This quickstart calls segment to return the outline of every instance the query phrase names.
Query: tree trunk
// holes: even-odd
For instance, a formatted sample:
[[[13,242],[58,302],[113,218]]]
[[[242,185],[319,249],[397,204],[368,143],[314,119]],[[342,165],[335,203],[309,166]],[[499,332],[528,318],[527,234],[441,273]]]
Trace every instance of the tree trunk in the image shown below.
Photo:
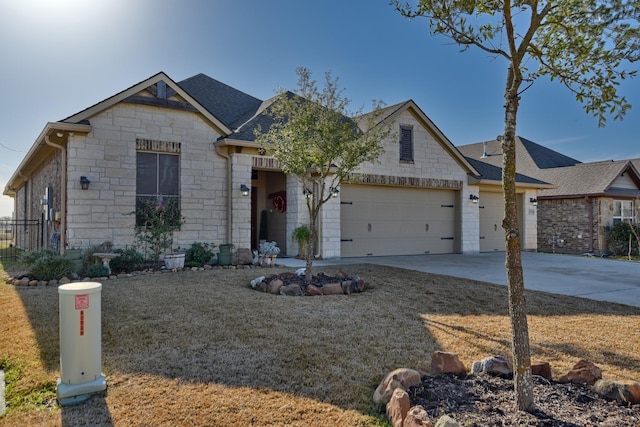
[[[305,280],[307,284],[311,283],[312,277],[312,268],[314,257],[314,244],[317,239],[318,234],[317,227],[317,212],[318,210],[314,208],[310,213],[310,222],[309,226],[310,232],[309,238],[306,243],[307,252],[306,255],[306,261]]]
[[[509,67],[505,97],[505,130],[502,142],[503,160],[503,186],[505,206],[503,224],[505,234],[506,252],[505,267],[506,265],[509,300],[509,309],[512,333],[512,345],[515,395],[518,409],[523,411],[532,412],[535,408],[531,370],[531,362],[523,273],[521,259],[521,242],[518,221],[515,178],[516,168],[516,152],[515,145],[517,112],[519,103],[518,91],[519,83],[514,76],[513,68]]]

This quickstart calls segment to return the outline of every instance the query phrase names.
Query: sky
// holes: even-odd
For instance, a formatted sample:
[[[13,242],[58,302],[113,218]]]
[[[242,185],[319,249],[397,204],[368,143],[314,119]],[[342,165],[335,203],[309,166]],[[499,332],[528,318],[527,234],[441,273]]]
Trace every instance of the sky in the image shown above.
[[[427,20],[403,18],[384,0],[0,0],[0,79],[3,88],[0,98],[0,187],[3,191],[7,182],[48,121],[59,121],[164,70],[175,82],[202,73],[262,100],[272,97],[278,89],[296,89],[296,67],[308,67],[320,84],[326,71],[337,77],[352,110],[370,109],[373,100],[383,100],[388,106],[412,98],[455,146],[495,139],[503,131],[506,61],[473,48],[463,52],[446,37],[429,35]],[[625,82],[619,89],[634,106],[623,121],[608,120],[604,130],[563,85],[540,79],[521,95],[517,134],[583,162],[640,157],[640,78]],[[13,200],[0,195],[0,217],[12,215]]]

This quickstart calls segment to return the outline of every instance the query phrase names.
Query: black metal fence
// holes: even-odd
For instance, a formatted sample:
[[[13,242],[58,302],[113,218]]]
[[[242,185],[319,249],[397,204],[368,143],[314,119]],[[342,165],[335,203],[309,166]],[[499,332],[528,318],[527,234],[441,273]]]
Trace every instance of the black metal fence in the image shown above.
[[[16,260],[20,253],[25,250],[31,251],[40,249],[44,247],[43,234],[43,223],[38,220],[12,220],[0,219],[0,259]]]

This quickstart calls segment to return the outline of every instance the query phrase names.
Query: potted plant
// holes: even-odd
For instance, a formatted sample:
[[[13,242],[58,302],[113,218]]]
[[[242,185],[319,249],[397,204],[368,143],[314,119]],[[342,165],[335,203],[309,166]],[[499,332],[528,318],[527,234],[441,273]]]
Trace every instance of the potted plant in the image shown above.
[[[310,238],[310,230],[306,225],[302,225],[294,229],[292,233],[292,240],[297,241],[299,249],[298,258],[306,259],[308,239]]]
[[[272,242],[267,241],[260,244],[259,246],[259,250],[260,264],[263,265],[271,265],[271,266],[275,265],[276,256],[280,253],[280,249],[277,245],[275,241],[270,241]]]
[[[177,199],[171,198],[165,202],[161,196],[156,200],[148,200],[141,208],[136,211],[136,239],[144,248],[149,250],[150,259],[155,267],[158,266],[161,255],[165,256],[166,261],[168,256],[169,263],[174,258],[178,258],[177,262],[179,266],[180,258],[182,262],[182,267],[166,267],[171,268],[182,268],[184,265],[184,252],[175,257],[172,256],[173,233],[180,228],[184,221],[180,214]]]

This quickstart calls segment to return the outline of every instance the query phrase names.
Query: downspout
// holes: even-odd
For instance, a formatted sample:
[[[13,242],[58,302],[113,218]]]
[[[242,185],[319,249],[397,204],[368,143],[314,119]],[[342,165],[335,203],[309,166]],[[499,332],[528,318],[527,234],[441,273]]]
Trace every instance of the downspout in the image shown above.
[[[67,160],[65,147],[61,145],[51,142],[48,135],[44,135],[44,140],[46,144],[60,150],[61,152],[61,167],[62,171],[61,184],[61,188],[60,192],[61,196],[60,213],[61,217],[60,228],[60,253],[64,255],[66,247],[66,212],[67,194],[66,190],[67,178],[67,168],[66,166]]]
[[[227,243],[232,243],[232,226],[233,222],[232,213],[232,169],[231,160],[229,154],[224,152],[219,144],[214,143],[215,148],[218,155],[219,155],[227,160],[227,216],[228,220],[227,239]]]

